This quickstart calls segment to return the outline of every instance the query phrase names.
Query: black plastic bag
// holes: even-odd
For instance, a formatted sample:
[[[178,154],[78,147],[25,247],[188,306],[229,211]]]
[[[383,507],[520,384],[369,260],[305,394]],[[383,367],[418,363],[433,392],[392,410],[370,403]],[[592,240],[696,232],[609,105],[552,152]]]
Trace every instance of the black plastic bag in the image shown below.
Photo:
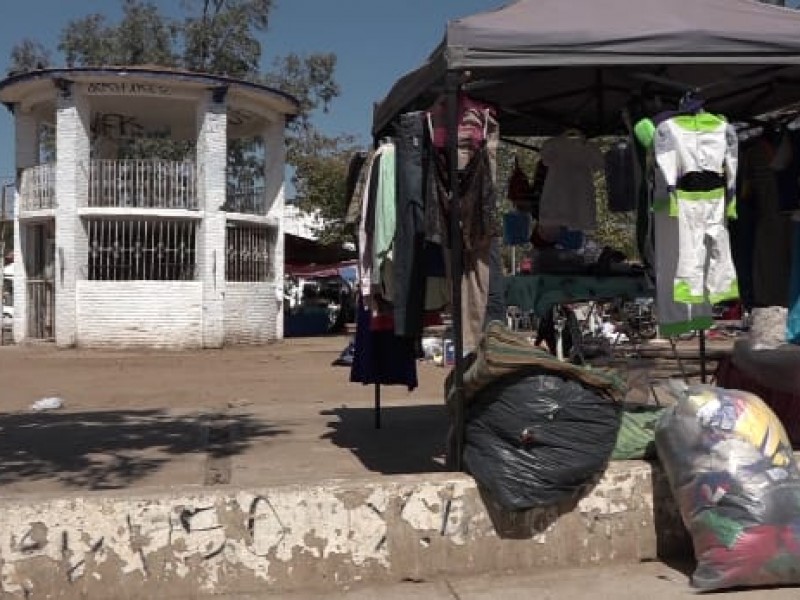
[[[566,379],[540,371],[533,371],[521,377],[499,380],[480,391],[468,408],[465,436],[464,462],[467,470],[493,497],[505,510],[523,510],[535,507],[550,506],[579,497],[588,486],[595,482],[605,469],[615,445],[620,423],[621,408],[619,404],[576,381]]]

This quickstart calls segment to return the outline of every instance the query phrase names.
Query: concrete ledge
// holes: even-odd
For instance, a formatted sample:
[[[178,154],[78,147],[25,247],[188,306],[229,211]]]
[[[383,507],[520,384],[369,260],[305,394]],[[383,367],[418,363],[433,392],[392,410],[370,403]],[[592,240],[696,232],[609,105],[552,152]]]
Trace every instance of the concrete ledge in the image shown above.
[[[0,590],[4,598],[180,598],[225,593],[276,592],[303,589],[332,589],[360,582],[377,582],[509,571],[534,572],[538,569],[640,561],[669,556],[685,556],[691,549],[664,476],[657,465],[634,461],[613,463],[593,491],[573,506],[505,515],[484,499],[471,478],[457,473],[329,482],[254,490],[233,489],[228,487],[179,489],[162,492],[128,492],[51,497],[0,498]]]

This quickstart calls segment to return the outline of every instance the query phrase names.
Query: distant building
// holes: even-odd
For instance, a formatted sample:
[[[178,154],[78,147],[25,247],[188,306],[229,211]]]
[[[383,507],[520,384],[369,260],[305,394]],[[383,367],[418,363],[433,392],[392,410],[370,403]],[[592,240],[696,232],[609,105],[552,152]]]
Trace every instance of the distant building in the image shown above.
[[[18,342],[37,339],[54,340],[58,346],[98,346],[217,347],[230,343],[259,343],[282,337],[283,229],[286,118],[296,113],[299,106],[294,98],[262,85],[210,75],[147,67],[44,69],[0,80],[0,100],[13,111],[16,131],[17,209],[14,218],[14,339]],[[230,148],[248,153],[242,167],[228,161]]]
[[[296,204],[287,202],[285,205],[283,216],[285,233],[308,239],[315,240],[319,238],[319,232],[325,223],[317,210],[311,213],[301,210]]]

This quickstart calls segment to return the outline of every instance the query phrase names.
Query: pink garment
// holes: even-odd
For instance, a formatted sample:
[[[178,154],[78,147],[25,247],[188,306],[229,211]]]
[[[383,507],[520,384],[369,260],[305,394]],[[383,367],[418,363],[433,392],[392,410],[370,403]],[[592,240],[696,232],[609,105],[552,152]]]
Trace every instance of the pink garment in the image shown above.
[[[462,93],[459,97],[459,147],[467,145],[476,149],[486,137],[489,120],[496,120],[496,111],[494,107],[488,104],[474,100]],[[440,149],[445,148],[447,141],[446,100],[442,98],[436,102],[429,112],[433,131],[432,136],[434,146]]]

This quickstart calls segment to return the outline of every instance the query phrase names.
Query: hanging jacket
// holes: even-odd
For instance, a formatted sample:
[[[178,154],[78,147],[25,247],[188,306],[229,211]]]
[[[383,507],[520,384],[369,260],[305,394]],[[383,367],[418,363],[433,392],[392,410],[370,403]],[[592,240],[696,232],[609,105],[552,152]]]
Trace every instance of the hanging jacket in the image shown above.
[[[703,173],[721,176],[727,203],[727,215],[731,218],[735,217],[735,196],[738,155],[738,142],[735,130],[723,117],[702,111],[694,114],[680,114],[667,118],[657,126],[654,140],[656,160],[671,193],[670,214],[676,217],[676,199],[674,191],[681,188],[681,179],[692,173]]]

